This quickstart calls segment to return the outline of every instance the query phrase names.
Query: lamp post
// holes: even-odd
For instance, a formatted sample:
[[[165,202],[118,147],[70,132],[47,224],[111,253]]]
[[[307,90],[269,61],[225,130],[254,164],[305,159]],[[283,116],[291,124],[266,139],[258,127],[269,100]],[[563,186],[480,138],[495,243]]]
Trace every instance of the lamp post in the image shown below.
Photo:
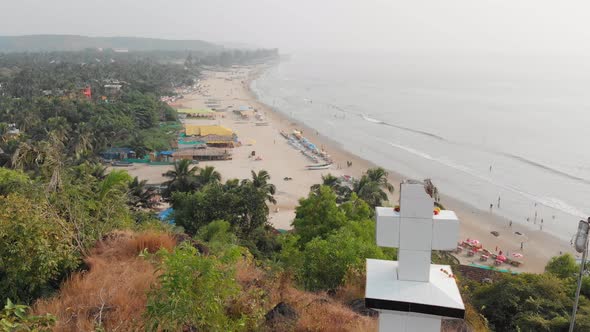
[[[575,299],[569,328],[569,332],[573,332],[574,327],[575,323],[575,318],[577,310],[583,275],[585,268],[585,264],[587,255],[588,243],[588,235],[590,227],[590,218],[589,216],[588,221],[580,220],[578,230],[575,241],[575,248],[577,252],[583,252],[582,258],[575,297]]]

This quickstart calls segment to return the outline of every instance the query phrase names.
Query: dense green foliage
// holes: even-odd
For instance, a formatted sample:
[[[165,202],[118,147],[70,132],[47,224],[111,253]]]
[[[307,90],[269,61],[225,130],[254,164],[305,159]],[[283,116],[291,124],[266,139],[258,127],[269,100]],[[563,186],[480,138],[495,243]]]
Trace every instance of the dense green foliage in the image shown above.
[[[39,204],[19,195],[0,196],[0,267],[0,292],[3,301],[9,298],[27,302],[45,293],[51,282],[59,279],[60,275],[77,267],[78,261],[75,247],[71,241],[73,228],[62,219],[46,204]]]
[[[296,210],[296,217],[293,222],[293,226],[299,237],[299,243],[301,247],[315,238],[315,237],[326,238],[329,233],[343,226],[347,220],[345,213],[339,207],[336,201],[336,196],[330,188],[322,185],[317,191],[310,192],[309,197],[304,199],[300,199],[299,205]]]
[[[571,254],[566,254],[559,256],[553,257],[546,266],[545,271],[556,276],[560,278],[566,278],[574,276],[578,271],[579,273],[579,268],[574,258]]]
[[[346,273],[350,269],[364,269],[366,258],[372,258],[391,259],[374,242],[375,223],[369,220],[363,221],[350,221],[340,228],[334,231],[324,239],[320,237],[316,237],[306,244],[303,250],[299,250],[285,246],[283,259],[289,263],[289,268],[294,269],[298,279],[307,290],[322,290],[335,289],[341,284]]]
[[[293,271],[297,279],[307,290],[324,290],[337,288],[342,282],[348,270],[355,269],[364,269],[365,258],[394,258],[395,250],[384,250],[376,245],[375,238],[375,223],[371,218],[371,210],[367,203],[357,197],[355,193],[351,193],[350,200],[338,205],[336,195],[329,186],[320,186],[313,189],[307,198],[300,200],[300,205],[296,211],[296,218],[293,223],[295,233],[284,238],[283,248],[280,257],[286,269]]]
[[[498,331],[566,331],[569,326],[569,322],[572,309],[577,277],[573,271],[578,269],[572,256],[568,254],[551,259],[544,274],[534,274],[506,275],[492,284],[468,283],[464,289],[468,298],[481,313],[485,316],[493,330]],[[575,331],[590,331],[590,299],[582,293],[576,320]],[[584,277],[586,285],[588,279]]]
[[[34,182],[21,172],[1,169],[0,188],[4,189],[0,197],[0,292],[2,301],[8,298],[21,302],[28,302],[51,291],[58,286],[60,280],[79,265],[81,257],[98,239],[112,230],[130,227],[133,223],[132,213],[129,208],[128,187],[131,179],[126,172],[116,171],[102,176],[100,171],[96,175],[97,168],[88,164],[82,165],[62,171],[59,190],[47,191],[47,183],[40,179]],[[16,180],[24,185],[10,188],[6,184]]]
[[[269,210],[267,202],[274,202],[274,186],[268,182],[271,178],[265,170],[252,174],[252,179],[245,179],[241,181],[232,178],[222,185],[220,175],[212,168],[197,169],[196,167],[188,170],[188,163],[184,161],[176,164],[174,171],[169,171],[175,175],[168,174],[172,177],[170,185],[177,190],[172,194],[171,201],[174,212],[174,218],[177,225],[183,227],[188,234],[193,235],[201,228],[216,220],[224,220],[230,223],[233,230],[242,241],[242,245],[251,249],[256,256],[262,255],[267,256],[277,249],[276,239],[269,236],[268,217]]]

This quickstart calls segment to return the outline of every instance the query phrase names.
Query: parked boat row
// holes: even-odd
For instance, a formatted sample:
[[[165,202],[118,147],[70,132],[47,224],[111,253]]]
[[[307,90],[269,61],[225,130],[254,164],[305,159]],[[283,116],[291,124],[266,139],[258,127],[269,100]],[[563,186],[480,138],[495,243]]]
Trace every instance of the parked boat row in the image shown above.
[[[332,161],[329,155],[324,151],[317,148],[314,144],[304,137],[300,131],[294,130],[292,134],[287,133],[282,131],[280,133],[284,138],[288,140],[288,143],[316,164],[307,166],[308,169],[324,169],[328,168],[332,165]],[[323,161],[323,164],[318,162]]]

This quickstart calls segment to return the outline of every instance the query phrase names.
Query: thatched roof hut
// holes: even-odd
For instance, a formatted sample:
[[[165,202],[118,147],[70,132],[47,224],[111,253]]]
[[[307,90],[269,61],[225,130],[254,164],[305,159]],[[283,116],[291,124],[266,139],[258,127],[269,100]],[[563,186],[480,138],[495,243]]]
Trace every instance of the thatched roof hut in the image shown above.
[[[188,159],[193,160],[232,160],[232,150],[224,148],[214,148],[208,147],[206,148],[182,149],[174,152],[173,156],[174,160]]]

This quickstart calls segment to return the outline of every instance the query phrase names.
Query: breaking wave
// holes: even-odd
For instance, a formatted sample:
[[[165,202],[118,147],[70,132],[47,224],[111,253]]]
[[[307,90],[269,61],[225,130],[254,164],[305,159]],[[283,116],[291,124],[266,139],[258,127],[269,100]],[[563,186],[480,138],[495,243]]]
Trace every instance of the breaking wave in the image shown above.
[[[420,130],[402,126],[397,125],[380,120],[372,118],[367,115],[363,114],[359,114],[364,120],[370,122],[387,126],[392,127],[406,131],[418,134],[437,139],[443,141],[447,141],[446,139],[438,135],[428,132]]]

